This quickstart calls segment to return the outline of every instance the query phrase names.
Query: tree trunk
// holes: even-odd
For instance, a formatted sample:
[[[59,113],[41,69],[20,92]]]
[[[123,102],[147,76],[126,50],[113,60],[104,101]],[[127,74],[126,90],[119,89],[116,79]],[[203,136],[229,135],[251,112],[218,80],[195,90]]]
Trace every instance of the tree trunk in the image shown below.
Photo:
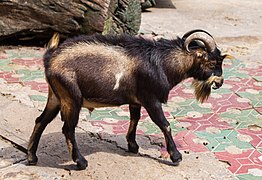
[[[141,20],[141,11],[140,0],[0,0],[0,44],[13,42],[18,43],[25,42],[29,43],[36,42],[40,44],[45,44],[50,38],[54,32],[59,32],[63,38],[74,36],[78,34],[92,34],[96,32],[101,33],[122,33],[135,34],[138,32]]]

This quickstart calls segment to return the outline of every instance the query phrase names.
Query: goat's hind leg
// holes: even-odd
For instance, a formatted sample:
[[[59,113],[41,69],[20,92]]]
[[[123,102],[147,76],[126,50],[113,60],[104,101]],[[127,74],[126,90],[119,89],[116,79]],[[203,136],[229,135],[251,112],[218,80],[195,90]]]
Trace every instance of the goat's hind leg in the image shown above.
[[[128,150],[133,153],[138,153],[139,146],[138,145],[136,142],[136,131],[138,122],[140,118],[141,105],[129,105],[130,115],[130,123],[127,135],[126,134],[126,138],[128,143]]]
[[[35,126],[29,141],[27,153],[27,157],[29,165],[34,165],[37,163],[38,159],[36,155],[36,153],[40,138],[43,132],[46,127],[57,115],[60,109],[60,104],[58,99],[55,95],[50,87],[49,86],[48,98],[46,106],[42,114],[37,118],[35,122]]]
[[[62,131],[66,138],[66,142],[68,146],[69,152],[74,162],[78,163],[77,164],[78,169],[83,170],[81,169],[86,169],[87,165],[88,165],[87,161],[81,154],[77,146],[77,144],[75,138],[75,128],[77,125],[79,117],[79,113],[81,108],[81,104],[78,102],[81,102],[81,100],[68,100],[64,102],[62,100],[61,105],[61,117],[63,122],[64,120],[64,125]]]

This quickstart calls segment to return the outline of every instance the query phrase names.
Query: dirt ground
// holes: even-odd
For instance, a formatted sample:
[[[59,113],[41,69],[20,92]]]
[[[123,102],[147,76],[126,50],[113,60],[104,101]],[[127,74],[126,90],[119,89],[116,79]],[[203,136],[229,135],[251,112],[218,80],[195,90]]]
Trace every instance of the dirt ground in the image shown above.
[[[177,166],[173,166],[168,158],[167,160],[160,158],[159,150],[161,149],[160,142],[164,141],[162,137],[138,136],[138,144],[140,145],[139,154],[136,155],[126,152],[126,143],[124,135],[113,135],[107,132],[99,136],[93,128],[85,121],[81,121],[76,134],[80,150],[88,161],[89,165],[87,170],[77,171],[68,154],[67,147],[63,135],[61,131],[62,123],[59,118],[49,125],[43,135],[38,150],[39,161],[37,166],[27,166],[24,152],[29,137],[33,128],[35,119],[40,113],[37,108],[30,107],[17,101],[13,101],[12,96],[0,96],[0,120],[1,124],[0,133],[2,138],[0,138],[1,155],[0,164],[0,179],[94,179],[98,180],[107,179],[131,179],[138,180],[161,179],[165,180],[196,179],[236,179],[227,169],[228,164],[217,160],[212,152],[205,153],[183,152],[183,161]],[[142,15],[141,33],[149,34],[153,32],[159,35],[169,38],[180,36],[189,30],[198,28],[207,30],[214,36],[219,46],[225,51],[246,62],[247,65],[252,66],[262,63],[255,60],[262,55],[261,51],[262,47],[262,0],[247,0],[243,1],[237,0],[218,1],[214,0],[205,1],[201,0],[177,0],[169,1],[159,0],[158,7],[150,9]],[[11,131],[15,130],[16,136],[12,136]],[[10,137],[9,142],[2,137]],[[31,123],[24,123],[26,118]],[[15,143],[11,144],[10,139]]]

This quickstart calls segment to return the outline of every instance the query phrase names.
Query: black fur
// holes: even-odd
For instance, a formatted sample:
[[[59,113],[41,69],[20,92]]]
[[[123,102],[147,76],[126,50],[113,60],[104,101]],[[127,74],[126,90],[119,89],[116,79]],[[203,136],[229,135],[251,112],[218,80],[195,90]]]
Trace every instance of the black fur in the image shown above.
[[[140,36],[136,37],[137,36],[123,35],[117,36],[109,35],[105,36],[98,34],[90,36],[80,36],[67,40],[58,47],[55,52],[53,49],[47,51],[44,56],[45,69],[48,69],[49,67],[51,57],[61,53],[61,50],[68,47],[80,42],[102,44],[110,46],[117,46],[123,49],[127,55],[133,59],[136,63],[140,63],[142,65],[137,70],[136,75],[139,80],[136,88],[140,90],[142,89],[146,92],[139,92],[138,96],[144,96],[144,93],[148,94],[152,92],[152,95],[156,96],[159,101],[163,103],[167,102],[169,92],[172,88],[174,86],[174,82],[169,82],[164,69],[163,68],[163,63],[166,63],[165,59],[168,59],[170,52],[183,50],[183,40],[179,38],[173,40],[161,39],[157,41],[153,40],[146,39]],[[117,103],[117,105],[129,103],[129,102],[121,102]]]
[[[38,143],[41,135],[47,124],[52,121],[48,115],[54,116],[60,110],[64,123],[63,132],[66,137],[72,159],[76,162],[79,169],[85,169],[88,163],[78,150],[74,135],[75,128],[78,121],[79,112],[85,101],[99,103],[107,105],[116,105],[129,104],[131,122],[127,135],[128,149],[130,152],[137,153],[139,148],[135,140],[135,134],[142,106],[146,109],[151,119],[162,131],[165,137],[168,152],[172,161],[176,163],[182,160],[182,155],[177,149],[172,137],[170,126],[164,115],[162,108],[162,104],[167,102],[169,91],[176,85],[186,78],[191,77],[204,83],[195,83],[199,90],[203,89],[201,85],[207,90],[204,94],[208,94],[211,88],[208,79],[213,74],[220,76],[222,75],[222,62],[224,58],[218,49],[212,52],[207,52],[205,48],[197,43],[192,43],[190,53],[184,47],[185,37],[171,40],[163,39],[156,40],[146,39],[142,37],[125,35],[115,36],[109,35],[105,36],[97,34],[90,36],[80,36],[67,40],[57,47],[55,43],[49,43],[55,45],[48,49],[44,56],[44,62],[46,77],[49,84],[49,98],[44,113],[37,118],[36,125],[29,142],[28,153],[28,158],[29,164],[36,164],[37,160],[36,153]],[[122,61],[126,67],[130,67],[131,71],[122,76],[119,88],[115,88],[117,72],[112,68],[118,68],[114,63]],[[77,51],[77,55],[73,56],[69,59],[70,52],[63,54],[67,48],[75,46],[82,41],[87,46],[81,47],[81,52]],[[105,52],[95,52],[95,50],[88,54],[83,53],[85,47],[93,48],[95,44],[99,44]],[[103,46],[110,46],[116,54],[122,56],[122,59],[115,56],[110,56],[110,52]],[[60,55],[64,55],[60,61],[55,59]],[[93,108],[86,105],[89,110]],[[50,65],[57,66],[53,69]],[[71,71],[75,74],[71,77]],[[201,92],[197,95],[202,96]],[[72,48],[69,50],[76,50]]]

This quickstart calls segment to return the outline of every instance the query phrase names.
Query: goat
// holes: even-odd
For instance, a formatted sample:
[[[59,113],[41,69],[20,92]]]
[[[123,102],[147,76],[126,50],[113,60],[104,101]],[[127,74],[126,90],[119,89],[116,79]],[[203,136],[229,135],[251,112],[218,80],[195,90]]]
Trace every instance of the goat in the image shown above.
[[[118,35],[102,35],[80,36],[69,39],[59,45],[59,35],[55,34],[50,41],[43,58],[46,78],[48,85],[48,98],[46,106],[41,115],[36,119],[35,126],[28,145],[28,164],[35,165],[38,159],[36,153],[41,135],[48,123],[50,123],[60,111],[62,120],[64,123],[62,131],[65,136],[70,155],[79,169],[85,169],[88,164],[86,160],[79,151],[75,138],[75,128],[78,122],[79,114],[81,107],[85,107],[91,111],[98,107],[117,106],[125,104],[129,104],[130,116],[130,125],[126,136],[128,144],[128,150],[133,153],[138,153],[139,146],[136,141],[136,130],[140,115],[141,105],[145,108],[153,121],[162,131],[166,140],[167,150],[173,163],[178,164],[182,159],[182,155],[177,149],[171,134],[171,130],[169,122],[165,118],[162,108],[162,103],[167,103],[169,91],[176,85],[187,78],[193,77],[196,97],[201,102],[208,98],[212,88],[216,89],[222,86],[223,82],[222,71],[222,63],[224,58],[229,57],[228,55],[222,55],[213,38],[209,33],[203,30],[194,30],[187,33],[181,38],[170,40],[165,39],[153,40],[146,39],[140,36]]]

